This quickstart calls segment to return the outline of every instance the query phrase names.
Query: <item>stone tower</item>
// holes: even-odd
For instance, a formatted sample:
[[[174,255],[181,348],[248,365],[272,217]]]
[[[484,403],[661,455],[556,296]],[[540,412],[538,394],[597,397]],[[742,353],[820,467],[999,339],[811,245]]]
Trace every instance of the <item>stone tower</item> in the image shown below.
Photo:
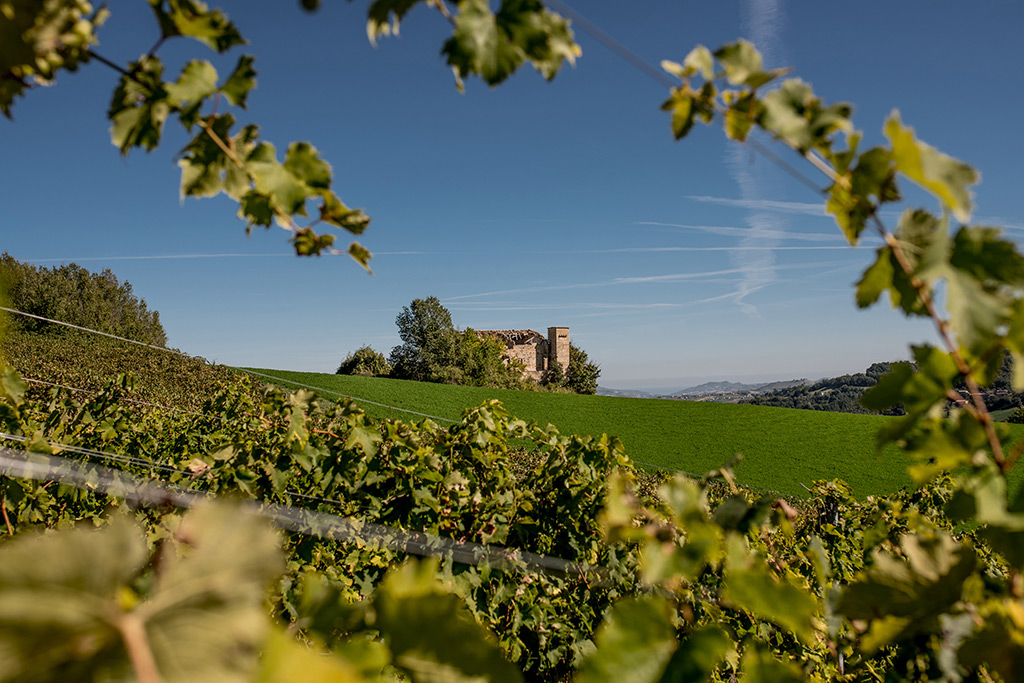
[[[569,366],[570,356],[569,327],[548,327],[548,352],[549,362],[556,359],[562,367],[563,371],[567,371]]]

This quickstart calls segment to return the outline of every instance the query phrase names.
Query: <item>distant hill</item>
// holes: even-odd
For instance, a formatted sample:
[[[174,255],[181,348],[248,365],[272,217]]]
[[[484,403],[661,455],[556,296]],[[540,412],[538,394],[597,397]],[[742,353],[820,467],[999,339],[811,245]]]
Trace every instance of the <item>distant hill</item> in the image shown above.
[[[674,398],[718,396],[725,395],[756,394],[810,384],[806,378],[772,382],[750,384],[726,381],[710,382],[680,390],[669,395]]]
[[[597,395],[630,398],[656,398],[656,395],[646,392],[634,390],[618,390],[599,386],[597,390]]]

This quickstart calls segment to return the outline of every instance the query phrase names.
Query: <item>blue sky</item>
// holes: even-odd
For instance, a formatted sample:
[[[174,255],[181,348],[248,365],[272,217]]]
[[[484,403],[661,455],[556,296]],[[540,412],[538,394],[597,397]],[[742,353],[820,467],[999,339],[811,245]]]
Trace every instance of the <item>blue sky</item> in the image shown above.
[[[0,249],[42,266],[74,261],[93,270],[109,267],[160,312],[171,345],[225,364],[332,372],[345,354],[366,343],[386,352],[399,341],[393,319],[414,297],[439,296],[458,326],[480,329],[570,327],[572,338],[603,367],[602,386],[672,390],[710,379],[769,380],[832,375],[860,370],[873,361],[905,358],[907,343],[932,339],[928,326],[903,320],[886,306],[856,311],[851,287],[872,256],[871,248],[849,249],[811,191],[714,128],[697,128],[684,142],[672,142],[668,117],[658,108],[667,90],[578,30],[583,57],[549,83],[525,70],[495,90],[473,80],[460,95],[438,52],[449,28],[435,12],[418,7],[402,25],[401,37],[370,46],[365,33],[365,2],[325,1],[321,12],[309,16],[288,0],[219,2],[249,41],[259,75],[247,115],[280,150],[291,140],[310,140],[333,165],[337,194],[374,217],[361,242],[375,253],[372,277],[345,257],[295,258],[280,228],[246,237],[229,199],[179,201],[175,153],[186,139],[172,126],[158,151],[121,157],[109,141],[105,112],[116,75],[97,63],[17,102],[14,122],[0,121]],[[771,1],[714,2],[575,0],[572,6],[650,63],[682,58],[697,42],[713,47],[744,35],[763,49],[768,66],[789,66],[828,100],[849,100],[868,144],[880,143],[883,119],[896,107],[922,139],[980,168],[976,218],[1023,237],[1024,136],[1017,121],[1024,108],[1024,61],[1018,56],[1024,5],[1009,0],[818,3]],[[149,49],[157,33],[144,1],[114,0],[98,52],[123,64]],[[172,74],[202,46],[185,42],[161,50]],[[237,50],[213,61],[226,73],[237,58]],[[912,201],[934,208],[932,200],[910,191]]]

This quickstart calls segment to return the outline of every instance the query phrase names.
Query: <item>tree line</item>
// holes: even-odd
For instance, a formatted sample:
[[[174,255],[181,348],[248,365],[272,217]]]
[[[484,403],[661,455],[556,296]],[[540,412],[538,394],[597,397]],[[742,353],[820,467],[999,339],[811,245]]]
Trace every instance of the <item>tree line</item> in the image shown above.
[[[564,368],[554,359],[538,383],[527,378],[523,363],[504,354],[504,345],[494,337],[479,334],[471,328],[461,331],[455,328],[450,313],[435,296],[423,299],[415,299],[398,314],[396,321],[402,343],[392,349],[388,357],[366,345],[347,355],[338,368],[336,374],[369,376],[505,389],[567,391],[582,394],[595,394],[601,370],[598,364],[591,362],[587,353],[574,344],[570,344],[569,366]]]
[[[163,347],[167,339],[157,311],[149,309],[145,301],[134,294],[132,286],[128,281],[122,282],[108,268],[97,274],[73,263],[47,268],[21,262],[4,252],[0,257],[0,288],[5,291],[9,307],[29,314],[53,319]],[[17,329],[46,334],[65,334],[68,329],[18,315],[11,323]]]

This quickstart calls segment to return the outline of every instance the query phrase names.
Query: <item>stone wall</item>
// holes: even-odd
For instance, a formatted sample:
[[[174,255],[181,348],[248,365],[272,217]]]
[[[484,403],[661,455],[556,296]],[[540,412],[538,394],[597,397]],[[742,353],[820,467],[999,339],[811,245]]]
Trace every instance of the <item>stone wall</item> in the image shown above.
[[[547,370],[552,359],[557,359],[565,371],[569,366],[569,327],[549,327],[547,340],[539,333],[533,330],[488,330],[478,331],[478,335],[494,337],[500,340],[505,346],[505,356],[522,362],[525,367],[525,375],[538,382]]]

